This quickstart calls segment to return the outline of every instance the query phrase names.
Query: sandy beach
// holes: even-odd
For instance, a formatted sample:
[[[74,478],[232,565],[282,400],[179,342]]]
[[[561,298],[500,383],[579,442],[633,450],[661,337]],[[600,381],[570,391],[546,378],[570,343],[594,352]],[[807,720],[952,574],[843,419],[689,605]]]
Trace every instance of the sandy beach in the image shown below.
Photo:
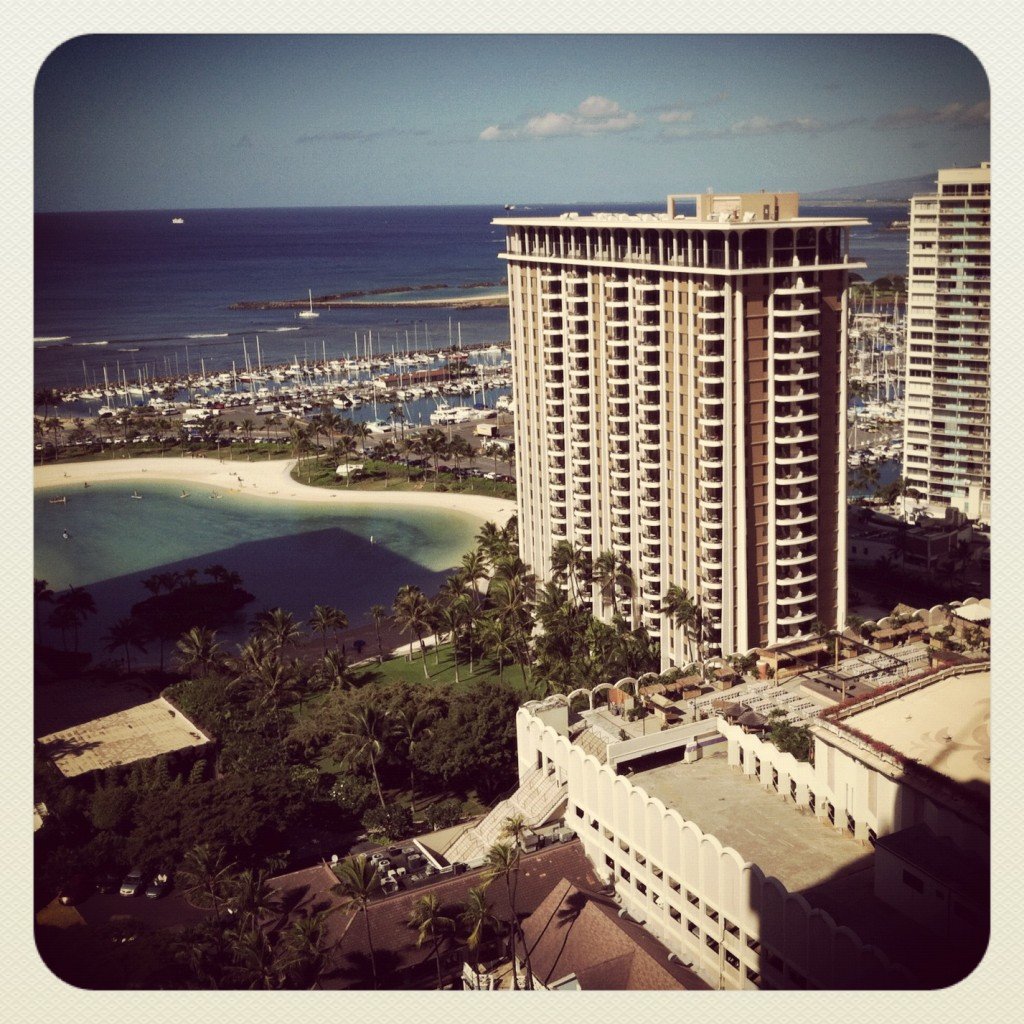
[[[206,456],[163,458],[159,457],[115,459],[45,466],[34,468],[34,487],[65,486],[70,490],[82,488],[86,484],[124,481],[164,480],[231,493],[312,502],[340,507],[349,506],[398,507],[458,511],[503,526],[515,511],[515,502],[485,496],[431,491],[396,491],[328,490],[299,483],[289,476],[296,461],[245,462]]]

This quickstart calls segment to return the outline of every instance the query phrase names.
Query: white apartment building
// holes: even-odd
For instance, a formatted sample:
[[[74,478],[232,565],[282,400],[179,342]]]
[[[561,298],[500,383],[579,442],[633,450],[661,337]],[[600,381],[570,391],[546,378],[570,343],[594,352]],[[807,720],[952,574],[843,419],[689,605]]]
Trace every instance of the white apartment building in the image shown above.
[[[848,274],[865,265],[849,260],[849,230],[863,219],[800,217],[797,194],[762,194],[669,196],[664,214],[568,213],[553,217],[507,216],[493,222],[506,228],[511,337],[513,349],[520,546],[522,556],[542,580],[548,576],[552,547],[562,540],[594,557],[609,551],[632,572],[633,585],[619,588],[616,606],[660,641],[664,666],[692,659],[687,641],[659,610],[669,584],[678,584],[700,605],[706,654],[727,655],[808,633],[816,619],[833,626],[845,618],[846,323]],[[592,596],[597,614],[611,615],[611,598],[595,585]]]
[[[955,507],[974,520],[988,521],[990,496],[990,163],[976,167],[939,170],[935,194],[916,196],[911,200],[904,470],[907,485],[918,489],[932,505]]]

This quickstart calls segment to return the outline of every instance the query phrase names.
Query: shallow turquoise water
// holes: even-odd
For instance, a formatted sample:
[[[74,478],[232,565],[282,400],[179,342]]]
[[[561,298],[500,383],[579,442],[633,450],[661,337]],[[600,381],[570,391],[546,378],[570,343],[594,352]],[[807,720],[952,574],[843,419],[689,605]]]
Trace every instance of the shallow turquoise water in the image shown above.
[[[148,482],[137,484],[143,500],[131,500],[132,484],[94,484],[87,489],[47,488],[35,491],[35,574],[58,592],[70,586],[88,587],[100,612],[82,635],[82,645],[95,649],[106,627],[149,595],[140,581],[153,573],[220,564],[241,574],[245,588],[256,596],[234,628],[222,631],[223,640],[237,639],[257,610],[280,605],[304,621],[315,603],[342,607],[354,626],[370,621],[368,611],[375,602],[390,607],[399,586],[411,582],[431,595],[472,544],[479,522],[472,516],[446,511],[379,508],[372,506],[341,510],[300,502],[226,494],[214,501],[210,486],[189,486],[190,497],[181,500],[181,484]],[[49,505],[49,497],[67,493],[67,505]]]

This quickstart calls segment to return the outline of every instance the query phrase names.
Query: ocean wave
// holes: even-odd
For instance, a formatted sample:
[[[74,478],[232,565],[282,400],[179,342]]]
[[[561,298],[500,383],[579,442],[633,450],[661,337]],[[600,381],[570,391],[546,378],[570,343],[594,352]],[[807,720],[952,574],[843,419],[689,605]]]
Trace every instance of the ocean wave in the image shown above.
[[[99,341],[83,342],[73,343],[75,347],[82,347],[105,346],[110,343],[106,340],[97,340]]]
[[[61,342],[69,340],[69,336],[56,336],[52,337],[36,337],[32,340],[36,343],[40,343]]]
[[[295,326],[293,327],[277,327],[275,330],[276,333],[298,331],[301,327]]]
[[[199,333],[195,334],[190,334],[185,337],[191,339],[203,339],[220,338],[229,337],[228,333]]]

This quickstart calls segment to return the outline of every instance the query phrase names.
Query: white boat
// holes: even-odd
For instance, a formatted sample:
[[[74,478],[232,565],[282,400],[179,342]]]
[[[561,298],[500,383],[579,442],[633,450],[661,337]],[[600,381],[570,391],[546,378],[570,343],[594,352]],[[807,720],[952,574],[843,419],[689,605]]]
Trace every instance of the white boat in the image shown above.
[[[307,310],[300,311],[298,315],[302,318],[315,318],[319,317],[319,312],[314,311],[312,302],[311,289],[309,289],[309,309]]]
[[[131,493],[130,498],[137,500],[141,500],[143,496],[136,490]]]
[[[385,421],[379,420],[366,421],[366,425],[372,434],[387,434],[393,432],[393,425]]]
[[[443,402],[438,404],[437,408],[430,414],[429,421],[432,425],[446,425],[455,422],[455,409],[447,403]]]
[[[184,224],[184,219],[181,217],[173,217],[172,220],[172,224],[177,225]]]

